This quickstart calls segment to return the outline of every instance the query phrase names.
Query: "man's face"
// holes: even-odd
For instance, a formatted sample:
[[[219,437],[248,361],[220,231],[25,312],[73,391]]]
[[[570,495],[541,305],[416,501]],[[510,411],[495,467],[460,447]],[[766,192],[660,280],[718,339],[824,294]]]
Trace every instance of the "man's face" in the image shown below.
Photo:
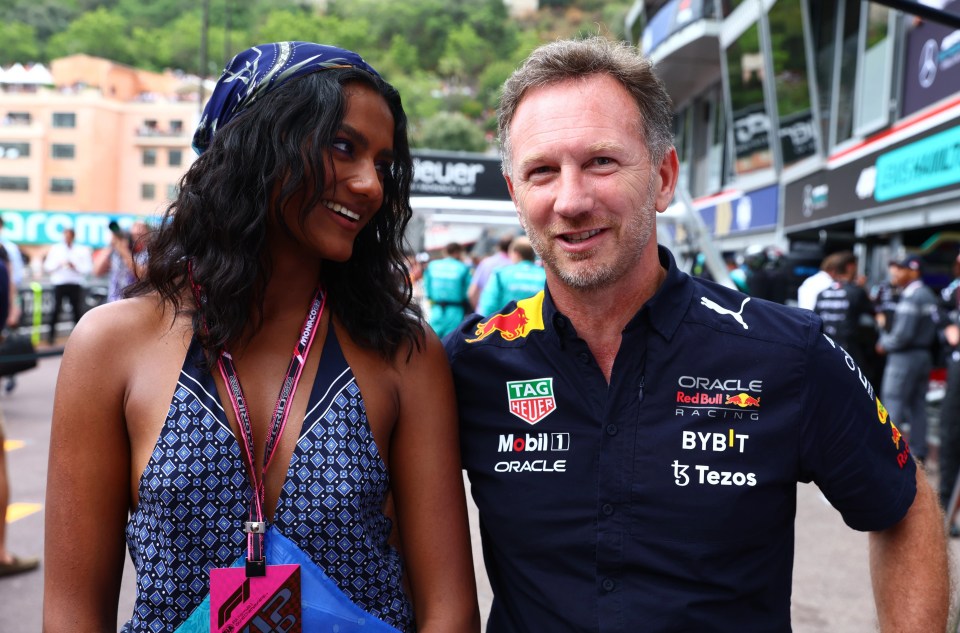
[[[75,237],[75,233],[73,229],[68,228],[63,230],[63,234],[64,240],[67,245],[72,245]]]
[[[908,268],[897,266],[891,266],[891,284],[898,287],[906,287],[916,279],[919,277],[919,273]]]
[[[672,198],[677,169],[676,155],[672,147],[659,165],[652,164],[642,133],[637,105],[619,82],[606,75],[597,75],[581,80],[570,80],[530,90],[523,98],[510,125],[513,170],[507,181],[525,230],[548,272],[575,289],[596,289],[608,286],[643,268],[643,254],[648,247],[655,249],[655,212],[665,210]]]

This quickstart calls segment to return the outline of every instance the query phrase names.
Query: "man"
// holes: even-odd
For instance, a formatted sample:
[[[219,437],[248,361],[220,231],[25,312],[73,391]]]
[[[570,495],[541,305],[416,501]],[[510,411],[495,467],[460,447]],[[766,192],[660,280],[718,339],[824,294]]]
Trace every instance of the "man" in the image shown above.
[[[23,573],[37,568],[40,560],[36,558],[22,558],[13,554],[7,547],[5,515],[7,511],[10,497],[9,470],[7,466],[4,444],[6,436],[2,411],[0,411],[0,577]],[[0,306],[0,323],[5,322],[10,308],[14,300],[16,293],[11,283],[10,273],[7,268],[7,255],[5,249],[0,249]]]
[[[491,633],[611,631],[789,631],[796,482],[814,480],[853,528],[870,531],[873,583],[882,630],[927,632],[945,629],[948,598],[945,541],[935,495],[873,393],[847,355],[822,335],[820,320],[812,313],[758,300],[680,272],[670,252],[657,246],[655,216],[671,203],[679,169],[671,133],[672,107],[649,62],[626,45],[595,38],[551,43],[536,50],[505,85],[498,114],[504,173],[521,222],[546,268],[546,291],[486,319],[471,318],[446,342],[459,398],[462,454],[480,516],[485,560],[494,596],[488,629]]]
[[[468,308],[467,292],[470,281],[470,269],[461,259],[463,248],[459,243],[451,242],[443,250],[444,257],[429,263],[424,272],[423,279],[425,296],[430,301],[429,322],[437,334],[442,337],[454,330],[464,317]]]
[[[498,240],[496,252],[482,259],[475,269],[468,290],[468,295],[471,306],[475,309],[479,304],[481,295],[493,272],[497,269],[511,264],[512,260],[509,254],[509,248],[514,238],[512,234],[505,234]]]
[[[533,296],[543,289],[545,282],[545,271],[535,263],[535,253],[528,238],[524,236],[517,236],[508,248],[512,264],[495,270],[491,276],[481,295],[477,310],[479,314],[490,315],[510,302]]]
[[[56,337],[56,328],[61,308],[65,298],[70,304],[73,322],[78,322],[82,313],[83,283],[92,269],[92,253],[90,247],[75,243],[75,232],[71,225],[63,228],[63,240],[52,246],[44,261],[43,268],[50,276],[50,281],[54,287],[54,295],[53,310],[51,315],[48,341],[52,346]]]
[[[893,267],[896,271],[891,281],[902,290],[896,306],[891,330],[881,333],[877,346],[878,353],[887,355],[887,359],[882,382],[881,397],[892,419],[903,425],[909,425],[909,438],[914,457],[921,462],[925,461],[928,453],[926,399],[932,362],[932,347],[940,328],[937,296],[922,281],[922,259],[917,256],[908,256]]]
[[[6,320],[0,324],[0,330],[4,327],[15,328],[19,326],[22,313],[19,289],[24,277],[24,263],[22,254],[17,244],[4,235],[5,222],[0,215],[0,246],[5,250],[10,286],[10,302],[8,314]],[[15,389],[17,383],[15,374],[6,377],[4,385],[4,391],[9,393]]]
[[[940,408],[939,421],[940,448],[939,457],[939,495],[941,504],[946,512],[951,537],[960,536],[960,528],[952,521],[956,510],[950,503],[960,467],[960,253],[953,263],[953,281],[941,291],[942,304],[946,312],[945,317],[946,324],[943,331],[946,345],[949,349],[945,359],[946,369],[946,383],[944,395]]]
[[[833,282],[831,277],[824,267],[829,256],[826,256],[823,260],[819,271],[805,279],[798,288],[797,293],[797,303],[798,307],[809,310],[813,310],[815,306],[817,296]]]
[[[823,330],[835,343],[847,351],[873,385],[879,384],[878,364],[876,358],[877,327],[873,305],[865,289],[857,283],[858,258],[851,251],[841,251],[832,254],[824,260],[824,270],[831,276],[832,284],[817,296],[814,312],[823,320]]]
[[[111,239],[110,246],[98,252],[93,263],[93,274],[100,276],[109,273],[109,281],[107,302],[112,302],[123,298],[125,289],[140,279],[142,269],[145,267],[147,254],[145,239],[149,230],[145,222],[137,220],[132,224],[129,233],[123,230],[116,221],[110,222]]]

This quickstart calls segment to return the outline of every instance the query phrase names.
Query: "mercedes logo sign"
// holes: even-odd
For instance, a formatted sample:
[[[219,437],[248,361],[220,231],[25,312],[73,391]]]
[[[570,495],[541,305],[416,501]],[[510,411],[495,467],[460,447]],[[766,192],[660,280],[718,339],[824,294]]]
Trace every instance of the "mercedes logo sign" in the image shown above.
[[[937,60],[939,56],[939,47],[936,40],[930,39],[925,42],[921,51],[918,78],[920,85],[924,88],[929,88],[934,82],[937,72],[938,67]]]

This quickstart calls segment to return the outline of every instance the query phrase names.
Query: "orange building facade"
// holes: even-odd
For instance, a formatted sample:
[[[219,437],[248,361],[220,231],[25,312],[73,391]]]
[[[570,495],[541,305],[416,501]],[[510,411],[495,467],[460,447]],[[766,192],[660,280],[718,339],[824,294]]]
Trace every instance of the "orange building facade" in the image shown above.
[[[139,217],[156,218],[176,194],[179,179],[195,157],[190,140],[199,116],[196,80],[190,82],[171,73],[150,73],[83,54],[54,61],[51,65],[54,86],[3,85],[0,94],[0,211],[6,222],[5,236],[29,249],[58,241],[64,225],[71,223],[77,228],[77,240],[96,248],[108,242],[107,223],[114,218],[127,225]]]

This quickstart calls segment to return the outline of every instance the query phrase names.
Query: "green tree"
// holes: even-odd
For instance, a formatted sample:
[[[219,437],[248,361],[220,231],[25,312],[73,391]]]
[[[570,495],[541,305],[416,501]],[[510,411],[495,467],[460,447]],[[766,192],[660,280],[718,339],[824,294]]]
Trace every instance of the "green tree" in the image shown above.
[[[375,51],[365,56],[372,65],[389,81],[399,75],[406,75],[416,72],[419,67],[416,48],[400,35],[395,35],[391,38],[389,48],[382,52]]]
[[[517,65],[509,61],[494,61],[483,70],[478,79],[478,97],[487,109],[494,109],[498,104],[503,85],[515,69]]]
[[[199,0],[188,3],[183,0],[151,0],[147,2],[140,0],[116,0],[116,11],[127,19],[131,25],[146,28],[157,28],[175,21],[177,17],[198,7]]]
[[[7,7],[0,8],[0,19],[5,23],[20,23],[32,26],[36,29],[36,36],[42,49],[52,35],[66,30],[70,23],[79,13],[76,9],[65,5],[59,0],[18,0]]]
[[[485,42],[495,50],[495,57],[501,58],[507,55],[517,46],[517,23],[509,17],[506,6],[503,0],[474,0],[478,6],[471,8],[467,15],[468,23]]]
[[[452,78],[462,83],[474,83],[477,76],[494,56],[494,52],[488,43],[478,35],[474,29],[468,24],[464,24],[451,32],[448,36],[444,53],[439,62],[438,69],[443,76]]]
[[[36,35],[36,29],[31,25],[15,22],[1,22],[0,27],[0,41],[4,41],[4,46],[0,50],[0,64],[8,65],[17,62],[33,62],[41,60],[40,48]]]
[[[410,74],[387,75],[386,78],[400,93],[406,113],[410,122],[411,133],[415,135],[420,127],[420,122],[430,118],[443,110],[445,106],[441,93],[442,84],[439,78],[429,73],[416,70]]]
[[[303,11],[283,10],[269,12],[261,26],[256,29],[257,39],[261,42],[268,42],[288,40],[301,40],[312,41],[321,30],[319,16]]]
[[[263,42],[289,40],[311,41],[340,47],[359,52],[363,55],[367,55],[367,51],[375,48],[369,23],[366,19],[345,19],[335,16],[325,16],[302,10],[282,10],[269,13],[261,27],[256,30],[258,43]]]
[[[83,53],[123,63],[132,64],[137,63],[137,57],[129,44],[127,33],[128,24],[125,18],[118,13],[102,8],[83,14],[71,23],[66,30],[51,37],[48,43],[47,51],[51,58]]]
[[[454,112],[440,112],[424,121],[422,128],[413,143],[416,147],[445,150],[481,152],[487,150],[488,146],[483,130],[475,123],[462,114]]]

